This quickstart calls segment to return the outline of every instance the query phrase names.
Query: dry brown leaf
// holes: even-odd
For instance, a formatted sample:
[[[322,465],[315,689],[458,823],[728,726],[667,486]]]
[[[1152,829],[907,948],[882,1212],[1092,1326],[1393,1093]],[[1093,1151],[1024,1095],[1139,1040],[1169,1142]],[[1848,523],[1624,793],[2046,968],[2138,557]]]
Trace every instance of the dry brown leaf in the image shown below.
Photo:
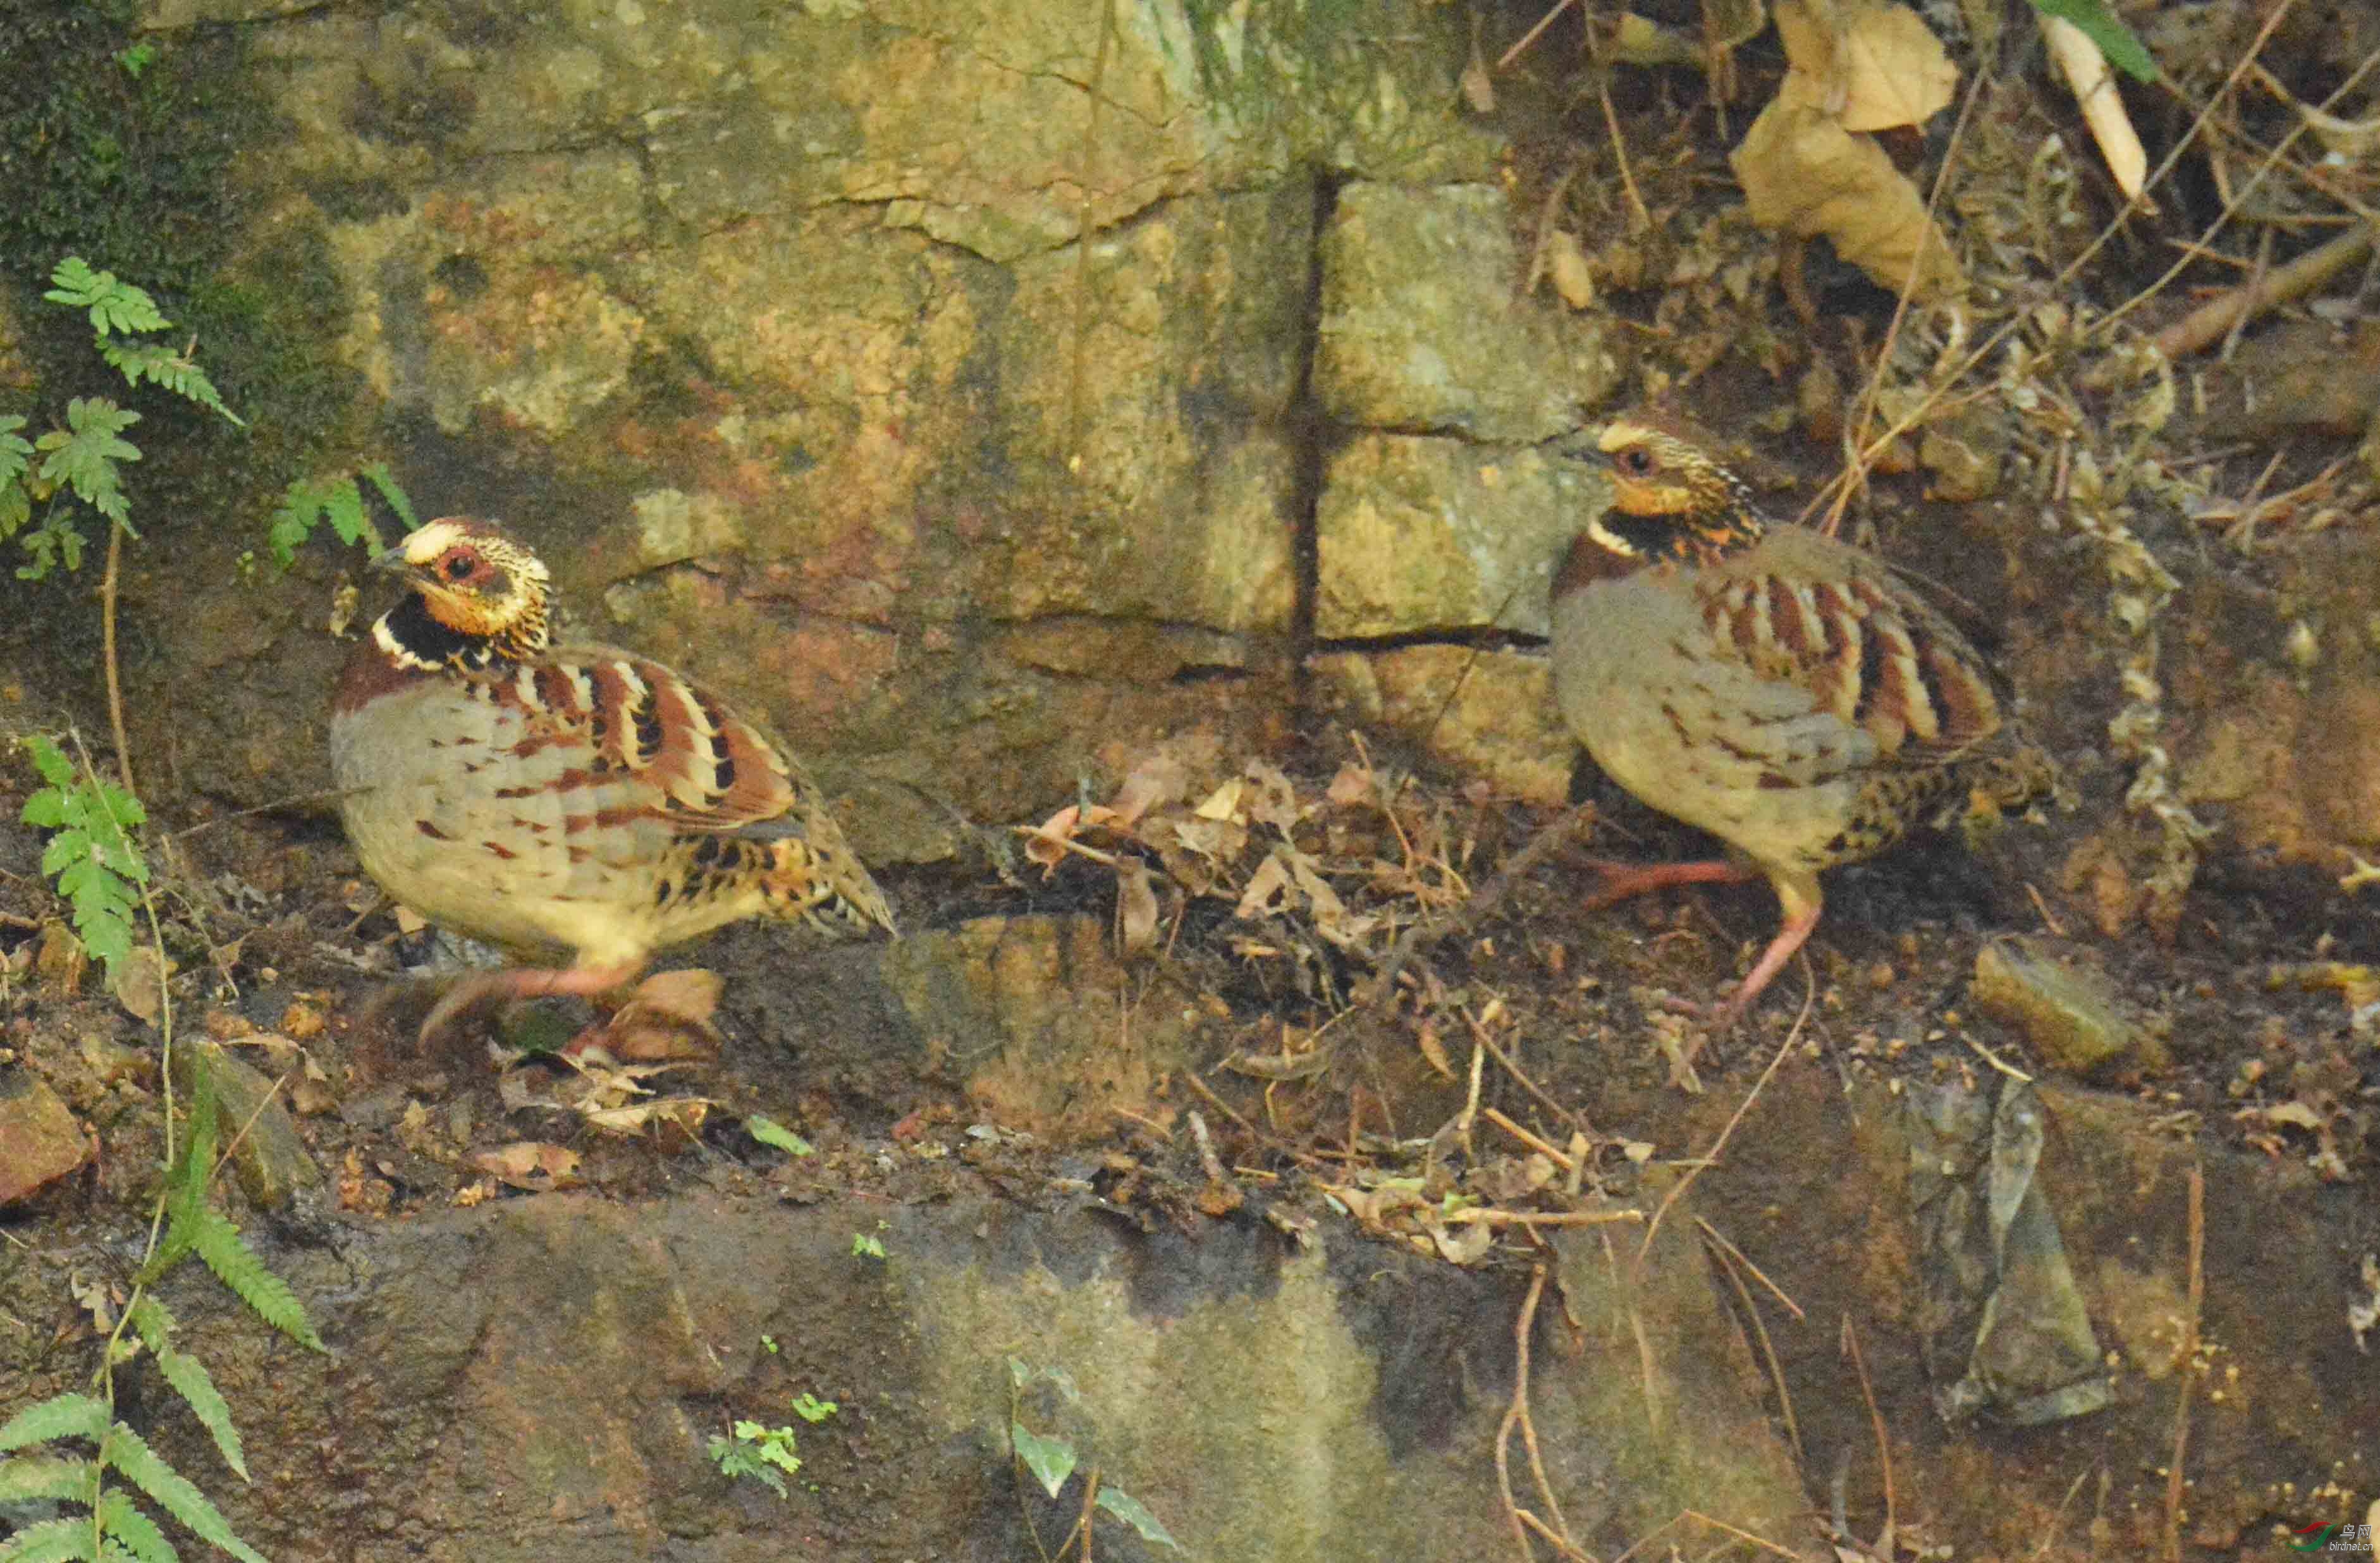
[[[2145,151],[2117,88],[2106,55],[2082,30],[2065,18],[2044,13],[2039,18],[2049,51],[2066,79],[2114,180],[2128,200],[2139,200],[2144,192],[2148,164]]]
[[[583,1114],[588,1122],[607,1132],[625,1134],[652,1130],[664,1149],[674,1152],[688,1147],[698,1136],[711,1103],[704,1097],[673,1097],[616,1108],[596,1109]]]
[[[1235,910],[1235,916],[1248,920],[1257,920],[1284,909],[1292,890],[1292,878],[1289,866],[1281,857],[1281,848],[1276,848],[1258,866],[1248,881]]]
[[[1068,856],[1068,848],[1082,830],[1117,823],[1121,818],[1113,810],[1099,805],[1085,808],[1071,805],[1062,808],[1027,834],[1024,850],[1027,859],[1043,866],[1046,878]]]
[[[1378,803],[1377,774],[1370,768],[1350,761],[1342,764],[1326,789],[1326,800],[1334,806]]]
[[[586,1041],[587,1047],[600,1046],[614,1059],[625,1062],[706,1060],[715,1055],[721,1037],[711,1021],[724,985],[717,974],[701,968],[658,972],[638,984],[630,996]]]
[[[1422,1024],[1417,1039],[1419,1049],[1433,1070],[1442,1077],[1451,1081],[1459,1078],[1439,1036],[1435,1022],[1425,1019]]]
[[[1873,139],[1852,134],[1815,107],[1790,105],[1781,96],[1763,111],[1730,158],[1755,222],[1766,228],[1829,238],[1840,257],[1858,265],[1883,287],[1900,291],[1916,267],[1915,297],[1922,302],[1958,297],[1966,287],[1962,271],[1917,190]]]
[[[173,968],[170,963],[164,963],[154,946],[138,946],[110,969],[110,987],[121,1007],[145,1024],[155,1025],[164,1011],[165,982]]]
[[[1427,1230],[1440,1257],[1455,1265],[1472,1265],[1486,1257],[1494,1242],[1494,1232],[1487,1223],[1467,1223],[1451,1232],[1441,1226],[1432,1223]]]
[[[1129,858],[1119,861],[1117,868],[1118,895],[1116,923],[1119,951],[1127,956],[1154,948],[1160,917],[1159,903],[1149,869],[1144,863]]]
[[[1111,805],[1116,822],[1128,829],[1151,808],[1179,801],[1187,794],[1191,778],[1190,767],[1181,754],[1170,745],[1163,745],[1139,759],[1127,774]]]
[[[1595,286],[1587,259],[1577,238],[1566,230],[1555,229],[1547,236],[1547,272],[1559,297],[1572,309],[1585,309],[1595,302]]]
[[[509,1186],[533,1192],[549,1192],[583,1186],[584,1180],[578,1175],[580,1155],[561,1145],[541,1142],[519,1141],[475,1154],[468,1158],[470,1166],[492,1175]]]
[[[1259,758],[1249,761],[1243,773],[1255,786],[1245,802],[1249,819],[1258,823],[1272,825],[1286,836],[1303,818],[1293,783],[1278,767]]]
[[[1920,126],[1948,105],[1956,92],[1957,70],[1940,42],[1919,16],[1905,6],[1866,0],[1824,8],[1823,14],[1802,0],[1779,0],[1774,10],[1778,30],[1791,67],[1777,96],[1779,105],[1815,108],[1849,131],[1871,131],[1908,125]]]
[[[1226,780],[1192,811],[1201,819],[1211,821],[1234,820],[1238,816],[1242,795],[1246,784],[1243,778],[1235,777]]]

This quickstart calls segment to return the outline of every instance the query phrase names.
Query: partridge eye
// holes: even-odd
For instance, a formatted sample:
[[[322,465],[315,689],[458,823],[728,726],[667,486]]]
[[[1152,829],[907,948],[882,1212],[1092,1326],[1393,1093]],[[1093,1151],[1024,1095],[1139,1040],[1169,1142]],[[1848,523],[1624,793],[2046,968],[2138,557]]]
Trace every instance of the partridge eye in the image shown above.
[[[1653,459],[1646,450],[1640,446],[1631,448],[1622,453],[1619,460],[1623,469],[1632,475],[1641,477],[1650,473],[1654,465]]]
[[[468,556],[455,555],[448,558],[443,566],[444,572],[449,579],[459,582],[470,575],[473,568],[473,563]]]

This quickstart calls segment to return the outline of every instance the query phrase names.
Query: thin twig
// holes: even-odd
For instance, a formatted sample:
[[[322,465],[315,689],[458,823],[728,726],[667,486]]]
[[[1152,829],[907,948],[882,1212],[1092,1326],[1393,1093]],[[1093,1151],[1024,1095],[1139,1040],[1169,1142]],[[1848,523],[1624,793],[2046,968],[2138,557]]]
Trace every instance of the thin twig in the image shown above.
[[[1536,1557],[1512,1484],[1509,1465],[1509,1445],[1512,1430],[1517,1424],[1525,1403],[1527,1337],[1525,1329],[1519,1332],[1519,1365],[1515,1391],[1500,1425],[1495,1447],[1494,1462],[1500,1496],[1523,1563],[1535,1563]],[[1534,1266],[1530,1286],[1523,1304],[1522,1318],[1531,1318],[1544,1283],[1546,1269],[1542,1262]]]
[[[1253,1140],[1260,1142],[1264,1137],[1248,1120],[1211,1090],[1194,1071],[1185,1071],[1180,1077],[1210,1104],[1230,1119]]]
[[[1721,1269],[1736,1292],[1760,1350],[1779,1398],[1779,1408],[1797,1466],[1803,1463],[1805,1457],[1786,1377],[1765,1322],[1742,1278],[1742,1270],[1758,1271],[1707,1221],[1698,1217],[1696,1220],[1713,1252],[1718,1254]],[[1774,1283],[1762,1275],[1763,1281],[1775,1290]]]
[[[2178,358],[2200,350],[2238,329],[2256,314],[2315,290],[2364,260],[2374,249],[2375,229],[2369,224],[2339,235],[2306,253],[2215,298],[2155,333],[2150,340],[2169,358]]]
[[[1924,222],[1872,372],[1867,376],[1850,429],[1850,446],[1858,464],[1855,475],[1842,484],[1819,529],[1830,538],[1836,533],[1852,496],[1864,483],[1866,464],[1857,458],[1860,442],[1872,420],[1897,341],[1922,274],[1927,244],[1941,242],[1935,214],[1949,182],[1986,75],[1979,70],[1973,78],[1929,193]]]
[[[1898,1551],[1896,1486],[1888,1435],[1858,1344],[1856,1327],[1850,1315],[1843,1315],[1840,1336],[1841,1349],[1852,1362],[1869,1415],[1880,1463],[1886,1511],[1884,1528],[1874,1550],[1878,1555],[1889,1558]]]
[[[1715,1163],[1720,1152],[1767,1082],[1796,1044],[1815,1000],[1815,983],[1806,992],[1803,1004],[1776,1053],[1711,1145],[1662,1200],[1648,1226],[1634,1263],[1640,1269],[1647,1261],[1653,1241],[1668,1210],[1686,1191],[1706,1167]]]
[[[2188,1230],[2189,1243],[2188,1305],[2181,1343],[2173,1447],[2168,1467],[2163,1554],[2168,1563],[2180,1563],[2185,1464],[2199,1345],[2204,1287],[2204,1181],[2202,1168],[2194,1161],[2188,1171]]]
[[[1490,1107],[1480,1109],[1478,1116],[1503,1130],[1538,1154],[1544,1156],[1566,1171],[1573,1171],[1578,1164],[1575,1159],[1515,1121],[1497,1109]]]
[[[1395,979],[1425,939],[1439,939],[1467,932],[1493,913],[1512,886],[1567,841],[1579,825],[1593,818],[1592,806],[1581,804],[1542,828],[1500,866],[1496,876],[1442,918],[1419,920],[1403,933],[1378,970],[1352,995],[1351,1005],[1360,1009],[1383,1002],[1393,993]]]
[[[1558,0],[1543,17],[1497,60],[1496,69],[1500,71],[1506,68],[1522,54],[1527,50],[1554,21],[1577,0]]]
[[[124,714],[124,705],[120,686],[116,644],[116,625],[120,552],[125,527],[111,521],[107,555],[102,587],[102,617],[103,668],[111,724],[124,791],[136,796],[140,795],[134,774]]]
[[[1696,1216],[1695,1222],[1712,1242],[1716,1243],[1733,1263],[1740,1265],[1749,1273],[1792,1315],[1797,1322],[1805,1321],[1806,1315],[1798,1303],[1706,1218]]]
[[[1584,1130],[1592,1134],[1592,1125],[1575,1109],[1563,1107],[1535,1083],[1518,1065],[1482,1028],[1478,1028],[1478,1042],[1538,1103],[1578,1130]]]
[[[1446,1224],[1537,1227],[1572,1227],[1642,1222],[1645,1218],[1643,1211],[1630,1206],[1602,1211],[1525,1212],[1492,1207],[1473,1207],[1454,1211],[1440,1218]]]

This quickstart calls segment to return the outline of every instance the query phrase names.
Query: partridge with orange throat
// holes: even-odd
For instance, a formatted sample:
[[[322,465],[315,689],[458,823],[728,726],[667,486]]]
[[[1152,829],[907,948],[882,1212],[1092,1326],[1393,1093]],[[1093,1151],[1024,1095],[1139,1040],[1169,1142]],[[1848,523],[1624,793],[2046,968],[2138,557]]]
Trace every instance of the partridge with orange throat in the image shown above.
[[[330,755],[346,830],[367,871],[389,895],[437,925],[533,960],[567,954],[567,967],[508,970],[470,979],[445,996],[421,1028],[426,1038],[467,1008],[501,998],[566,992],[593,998],[625,987],[656,951],[750,916],[782,919],[834,939],[892,928],[889,906],[799,765],[763,731],[665,666],[610,647],[552,645],[549,570],[525,543],[489,521],[449,516],[419,527],[373,563],[406,578],[407,595],[360,638],[336,691]]]
[[[1635,412],[1606,425],[1595,444],[1609,469],[1612,504],[1577,533],[1554,583],[1551,634],[1554,685],[1567,724],[1605,772],[1641,801],[1721,838],[1731,860],[1627,868],[1610,865],[1596,906],[1661,886],[1766,877],[1781,903],[1782,925],[1744,979],[1707,1015],[1720,1030],[1732,1024],[1808,938],[1822,911],[1821,871],[1882,853],[1963,779],[1990,768],[2004,803],[2022,800],[1999,777],[2016,741],[1983,659],[1970,643],[1882,560],[1804,527],[1775,525],[1761,514],[1747,486],[1716,459],[1699,432],[1664,412]]]

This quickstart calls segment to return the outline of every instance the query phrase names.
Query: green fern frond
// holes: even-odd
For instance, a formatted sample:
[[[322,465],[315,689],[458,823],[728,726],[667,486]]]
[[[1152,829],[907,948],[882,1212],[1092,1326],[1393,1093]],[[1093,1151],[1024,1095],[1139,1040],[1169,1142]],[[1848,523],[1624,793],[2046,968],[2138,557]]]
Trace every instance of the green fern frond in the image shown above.
[[[164,345],[149,342],[107,342],[99,346],[103,358],[124,374],[128,384],[136,386],[145,380],[218,414],[237,427],[248,426],[225,406],[211,380],[186,351],[178,352]]]
[[[357,475],[323,479],[292,481],[271,518],[268,529],[268,546],[284,569],[294,562],[295,553],[321,522],[327,520],[343,543],[368,542],[377,552],[381,540],[368,515]],[[364,467],[360,476],[370,480],[411,530],[413,524],[410,503],[383,463]]]
[[[391,508],[399,517],[407,532],[418,528],[419,523],[406,493],[385,463],[376,462],[364,466],[361,475],[372,483]],[[359,539],[343,535],[343,539],[352,543]]]
[[[27,419],[22,415],[0,415],[0,484],[18,483],[27,469],[34,446],[16,432],[27,426]]]
[[[208,1213],[207,1192],[213,1163],[218,1127],[217,1099],[212,1074],[201,1053],[190,1056],[191,1087],[186,1133],[176,1160],[166,1170],[165,1235],[137,1276],[143,1285],[154,1283],[194,1248],[203,1218]]]
[[[265,1563],[264,1559],[233,1533],[223,1514],[203,1493],[152,1450],[134,1430],[120,1422],[110,1428],[102,1446],[101,1458],[107,1466],[117,1471],[185,1527],[212,1545],[245,1563]]]
[[[103,338],[113,333],[163,330],[170,325],[147,291],[120,281],[112,272],[94,271],[79,257],[68,256],[55,268],[51,280],[54,285],[42,295],[45,300],[74,308],[87,309],[93,330]]]
[[[228,1406],[200,1360],[176,1348],[172,1342],[173,1317],[164,1305],[144,1290],[128,1309],[128,1320],[149,1348],[164,1377],[176,1389],[213,1438],[226,1463],[245,1481],[250,1478],[244,1462],[243,1448]]]
[[[93,1396],[71,1392],[55,1396],[19,1412],[0,1426],[0,1452],[64,1438],[80,1438],[97,1443],[106,1432],[111,1413],[106,1404]]]
[[[120,1490],[112,1490],[104,1495],[96,1508],[103,1542],[116,1542],[136,1563],[178,1563],[178,1555],[160,1528]]]
[[[136,797],[96,775],[79,777],[72,762],[47,738],[36,733],[26,744],[47,785],[30,795],[21,811],[22,822],[54,831],[44,851],[42,872],[55,878],[58,892],[69,901],[78,937],[113,970],[131,951],[134,917],[140,906],[139,887],[148,882],[149,869],[129,831],[146,821],[145,810]]]
[[[0,1505],[39,1501],[72,1501],[88,1505],[91,1499],[98,1472],[92,1460],[46,1456],[26,1456],[0,1460]]]
[[[264,1321],[306,1347],[328,1354],[301,1302],[280,1277],[271,1270],[239,1237],[237,1227],[212,1207],[201,1212],[193,1233],[193,1249],[209,1268]]]
[[[63,1519],[42,1521],[21,1529],[0,1545],[0,1563],[67,1563],[78,1559],[93,1560],[91,1526],[80,1519]]]
[[[75,397],[68,402],[67,430],[45,432],[34,442],[37,449],[49,453],[39,468],[37,479],[56,487],[70,487],[75,495],[118,525],[128,527],[128,502],[120,488],[117,465],[141,460],[140,449],[116,436],[140,420],[141,415],[102,397]]]

